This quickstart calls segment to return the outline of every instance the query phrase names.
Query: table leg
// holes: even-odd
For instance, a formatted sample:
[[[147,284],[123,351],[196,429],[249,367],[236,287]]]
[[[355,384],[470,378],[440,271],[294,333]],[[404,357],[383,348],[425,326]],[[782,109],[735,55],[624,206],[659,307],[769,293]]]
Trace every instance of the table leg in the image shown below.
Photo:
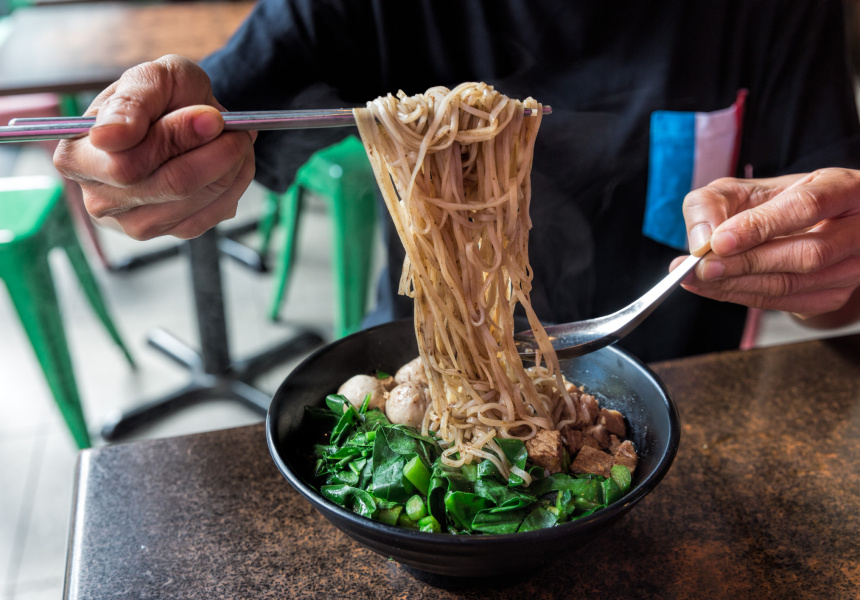
[[[268,265],[262,253],[238,241],[237,238],[254,231],[258,228],[258,221],[253,221],[223,229],[218,240],[218,249],[223,254],[254,271],[263,273],[268,271]],[[180,254],[185,244],[181,243],[145,253],[135,255],[121,259],[107,265],[111,272],[127,272],[153,264]]]
[[[199,353],[162,329],[157,329],[150,334],[149,343],[177,363],[189,369],[192,381],[180,390],[140,406],[113,419],[102,428],[102,437],[108,441],[119,439],[136,429],[198,402],[216,399],[225,399],[239,402],[263,414],[267,411],[271,397],[253,386],[251,382],[257,377],[284,361],[304,353],[323,343],[322,337],[313,331],[303,330],[294,337],[252,357],[233,362],[230,356],[220,268],[219,234],[215,229],[187,242],[187,254],[191,269],[191,278],[200,343]]]

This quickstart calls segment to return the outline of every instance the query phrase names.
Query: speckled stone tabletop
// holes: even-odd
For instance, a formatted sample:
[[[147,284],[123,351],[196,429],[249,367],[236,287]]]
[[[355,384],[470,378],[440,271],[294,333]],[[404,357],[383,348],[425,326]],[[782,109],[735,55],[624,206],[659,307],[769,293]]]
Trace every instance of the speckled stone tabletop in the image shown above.
[[[860,335],[763,349],[710,355],[652,365],[678,405],[682,426],[681,446],[672,468],[662,483],[619,523],[558,566],[514,583],[452,585],[444,581],[426,579],[357,545],[322,518],[282,478],[269,456],[262,425],[176,438],[117,445],[82,452],[79,463],[65,593],[68,599],[144,598],[321,598],[491,598],[736,599],[860,599]]]

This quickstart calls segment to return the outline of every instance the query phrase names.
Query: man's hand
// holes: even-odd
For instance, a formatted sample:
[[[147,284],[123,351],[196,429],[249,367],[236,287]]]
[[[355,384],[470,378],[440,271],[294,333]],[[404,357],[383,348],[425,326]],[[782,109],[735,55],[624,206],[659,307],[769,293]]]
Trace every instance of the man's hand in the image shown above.
[[[703,253],[709,243],[713,252],[702,260],[683,285],[688,290],[706,297],[761,308],[792,312],[810,326],[830,327],[844,325],[860,317],[860,171],[832,168],[807,174],[755,180],[720,179],[687,195],[683,207],[691,253]]]
[[[235,215],[238,201],[254,177],[254,132],[223,132],[222,108],[213,96],[208,76],[192,61],[176,56],[167,56],[132,68],[96,98],[85,114],[96,116],[96,123],[87,137],[61,142],[54,156],[54,164],[61,173],[81,185],[88,213],[99,220],[114,219],[131,238],[142,240],[168,234],[187,239],[198,236],[218,223]]]

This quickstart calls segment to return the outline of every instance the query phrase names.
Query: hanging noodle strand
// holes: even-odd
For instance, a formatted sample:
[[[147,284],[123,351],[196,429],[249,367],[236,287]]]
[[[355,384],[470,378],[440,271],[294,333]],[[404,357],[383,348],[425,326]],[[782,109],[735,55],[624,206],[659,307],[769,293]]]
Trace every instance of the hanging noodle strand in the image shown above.
[[[509,464],[495,438],[529,439],[542,429],[555,429],[577,420],[576,408],[561,373],[555,353],[529,302],[532,273],[528,259],[530,176],[535,139],[542,119],[542,106],[531,98],[521,101],[508,98],[486,83],[464,83],[453,89],[435,87],[420,95],[383,96],[354,111],[356,122],[385,201],[406,252],[399,292],[414,299],[415,331],[428,378],[430,401],[422,426],[424,435],[432,431],[444,447],[443,462],[454,467],[480,460],[491,460],[506,478],[513,472],[529,483],[529,474]],[[525,369],[514,342],[514,307],[521,304],[541,349],[542,365]],[[531,108],[531,116],[524,116],[524,108]]]

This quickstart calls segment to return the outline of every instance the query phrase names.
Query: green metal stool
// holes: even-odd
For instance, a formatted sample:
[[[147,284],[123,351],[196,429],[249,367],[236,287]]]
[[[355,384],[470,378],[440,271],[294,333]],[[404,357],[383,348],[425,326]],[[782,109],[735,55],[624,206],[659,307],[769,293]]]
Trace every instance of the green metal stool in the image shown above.
[[[376,180],[362,144],[356,136],[350,136],[343,141],[315,153],[299,168],[294,182],[283,195],[272,194],[261,223],[264,251],[268,245],[275,214],[280,213],[280,222],[286,230],[285,242],[279,254],[275,275],[275,289],[270,311],[270,318],[276,321],[288,281],[298,226],[302,192],[307,191],[321,197],[326,201],[334,229],[332,258],[335,280],[335,299],[334,334],[339,338],[358,330],[365,312],[376,226]]]
[[[49,252],[56,247],[64,250],[92,306],[112,338],[119,345],[132,367],[134,362],[113,323],[76,235],[68,208],[62,200],[63,184],[53,177],[11,177],[0,179],[0,277],[5,283],[17,312],[45,374],[48,384],[64,418],[79,448],[90,447],[90,439],[79,396],[48,259]]]

